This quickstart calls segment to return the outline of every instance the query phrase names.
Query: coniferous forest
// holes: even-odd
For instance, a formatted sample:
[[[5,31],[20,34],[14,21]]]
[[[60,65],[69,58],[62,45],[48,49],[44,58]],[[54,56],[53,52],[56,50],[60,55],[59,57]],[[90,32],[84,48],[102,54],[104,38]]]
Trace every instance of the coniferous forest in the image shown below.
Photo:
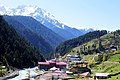
[[[35,48],[29,43],[28,43],[16,33],[16,31],[6,22],[5,21],[1,15],[0,18],[0,65],[3,65],[8,67],[13,66],[11,67],[19,68],[32,67],[36,65],[38,61],[45,61],[45,60],[38,50]]]
[[[103,31],[98,31],[90,32],[82,36],[80,36],[76,38],[69,40],[66,41],[59,45],[56,49],[56,53],[61,53],[59,54],[63,55],[68,52],[73,48],[83,44],[84,43],[96,38],[100,38],[99,37],[104,35],[108,33],[107,32],[106,30],[101,30]]]

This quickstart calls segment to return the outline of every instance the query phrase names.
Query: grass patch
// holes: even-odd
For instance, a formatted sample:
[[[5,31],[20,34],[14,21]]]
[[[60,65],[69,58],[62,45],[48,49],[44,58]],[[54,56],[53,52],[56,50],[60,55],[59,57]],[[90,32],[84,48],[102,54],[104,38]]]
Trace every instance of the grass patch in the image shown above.
[[[5,75],[7,73],[7,69],[1,69],[0,72],[0,77]]]
[[[120,74],[116,76],[113,76],[107,80],[120,80]]]
[[[115,54],[108,59],[108,61],[115,62],[120,62],[120,52],[119,54]]]
[[[82,61],[87,61],[91,60],[96,56],[94,55],[84,55]]]
[[[102,64],[94,66],[92,69],[93,69],[93,74],[97,73],[102,72],[113,74],[119,72],[120,70],[120,64],[108,63],[102,63]]]

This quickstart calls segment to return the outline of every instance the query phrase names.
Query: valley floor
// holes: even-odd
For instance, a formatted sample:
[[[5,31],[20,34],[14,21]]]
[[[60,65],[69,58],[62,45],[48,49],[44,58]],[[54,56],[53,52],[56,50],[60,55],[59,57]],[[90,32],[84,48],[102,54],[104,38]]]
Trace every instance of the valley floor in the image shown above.
[[[84,66],[78,65],[75,63],[72,64],[71,62],[66,62],[69,63],[69,67],[67,66],[65,70],[56,70],[54,71],[48,70],[49,71],[41,70],[37,67],[33,68],[30,68],[22,70],[19,71],[19,76],[18,76],[14,78],[8,80],[19,80],[30,78],[30,80],[55,80],[53,79],[58,80],[95,80],[94,77],[96,74],[97,73],[109,73],[109,78],[107,79],[101,79],[104,80],[120,80],[120,61],[119,63],[120,57],[120,53],[116,54],[115,54],[110,57],[107,61],[103,61],[103,62],[99,64],[95,63],[92,63],[93,66],[90,68],[89,64],[89,60],[88,62],[88,66],[86,68],[85,64]],[[81,61],[83,62],[90,59],[91,60],[96,57],[97,57],[97,54],[92,55],[91,56],[89,55],[83,56],[83,57]],[[76,71],[77,69],[79,70],[83,70],[87,68],[89,69],[91,70],[91,74],[88,73],[90,72],[86,73],[86,72],[81,74],[79,73],[75,74],[77,73],[73,71]],[[72,70],[68,69],[71,67],[72,68],[72,67],[76,67],[76,68],[70,69]],[[70,72],[68,72],[72,74],[69,74],[66,72],[68,71],[70,70]],[[79,68],[77,68],[78,66],[82,66]],[[83,76],[83,74],[85,75],[87,76]],[[65,59],[60,59],[63,60]],[[81,69],[82,68],[84,69]]]

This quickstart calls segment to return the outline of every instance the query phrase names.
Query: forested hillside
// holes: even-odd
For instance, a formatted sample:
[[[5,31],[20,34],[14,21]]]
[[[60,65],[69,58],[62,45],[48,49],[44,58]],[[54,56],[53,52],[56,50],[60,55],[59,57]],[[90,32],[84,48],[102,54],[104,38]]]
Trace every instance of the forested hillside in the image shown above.
[[[73,48],[83,44],[84,43],[96,38],[100,38],[99,37],[104,35],[108,33],[107,32],[106,30],[101,30],[103,31],[98,31],[90,32],[82,36],[80,36],[76,38],[66,41],[59,45],[56,49],[56,53],[60,53],[60,55],[63,55],[68,52]]]
[[[10,26],[9,26],[7,22],[6,23],[2,16],[0,16],[0,65],[3,65],[8,67],[10,66],[18,68],[32,67],[36,65],[38,61],[45,61],[45,60],[41,54],[33,47],[23,39],[16,33],[15,29],[14,29]]]
[[[59,35],[54,32],[43,25],[42,24],[31,17],[27,16],[13,16],[10,18],[20,23],[25,26],[25,28],[29,29],[30,30],[39,36],[41,36],[45,41],[51,45],[54,50],[59,44],[65,40],[64,38],[63,38]],[[46,45],[45,43],[44,45]]]
[[[44,53],[48,53],[53,51],[53,49],[51,45],[44,39],[43,39],[41,35],[37,35],[36,33],[32,31],[28,28],[27,28],[22,24],[16,20],[13,20],[15,19],[11,16],[4,16],[5,20],[11,25],[12,25],[12,27],[16,30],[19,35],[22,35],[20,36],[24,38],[28,41],[34,46],[41,52]]]
[[[109,53],[107,52],[111,50],[111,48],[116,49],[116,47],[119,51],[120,47],[120,30],[117,30],[117,31],[109,33],[103,36],[102,36],[99,38],[94,39],[79,46],[72,49],[71,51],[79,53],[82,53],[86,55],[89,54],[98,53],[102,53],[100,52],[105,53],[103,52],[107,53]]]

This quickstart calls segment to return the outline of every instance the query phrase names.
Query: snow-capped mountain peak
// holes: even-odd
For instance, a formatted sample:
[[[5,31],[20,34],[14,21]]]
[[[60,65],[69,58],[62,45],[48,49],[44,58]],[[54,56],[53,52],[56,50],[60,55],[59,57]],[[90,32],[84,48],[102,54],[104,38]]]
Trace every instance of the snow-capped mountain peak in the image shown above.
[[[34,13],[35,11],[38,7],[34,6],[29,5],[31,6],[27,6],[21,5],[23,6],[18,6],[18,7],[13,9],[13,13],[14,11],[13,15],[19,15],[28,16],[32,16],[30,14]]]
[[[0,14],[3,15],[19,15],[26,16],[30,16],[34,18],[44,24],[45,21],[46,23],[46,20],[54,25],[56,25],[56,27],[61,28],[62,28],[62,26],[63,24],[56,20],[55,17],[48,12],[43,9],[40,8],[36,6],[29,5],[27,6],[23,5],[19,6],[16,8],[12,8],[6,7],[2,5],[0,5]]]
[[[36,6],[29,5],[25,6],[26,5],[19,6],[16,8],[11,8],[1,5],[0,6],[0,14],[3,15],[15,15],[26,16],[30,16],[32,17],[47,27],[55,32],[59,34],[64,38],[65,37],[67,39],[73,38],[81,35],[81,33],[78,29],[72,28],[62,23],[56,19],[55,18],[55,17],[48,12],[43,9],[40,8]],[[85,31],[86,33],[86,30],[82,30]]]

